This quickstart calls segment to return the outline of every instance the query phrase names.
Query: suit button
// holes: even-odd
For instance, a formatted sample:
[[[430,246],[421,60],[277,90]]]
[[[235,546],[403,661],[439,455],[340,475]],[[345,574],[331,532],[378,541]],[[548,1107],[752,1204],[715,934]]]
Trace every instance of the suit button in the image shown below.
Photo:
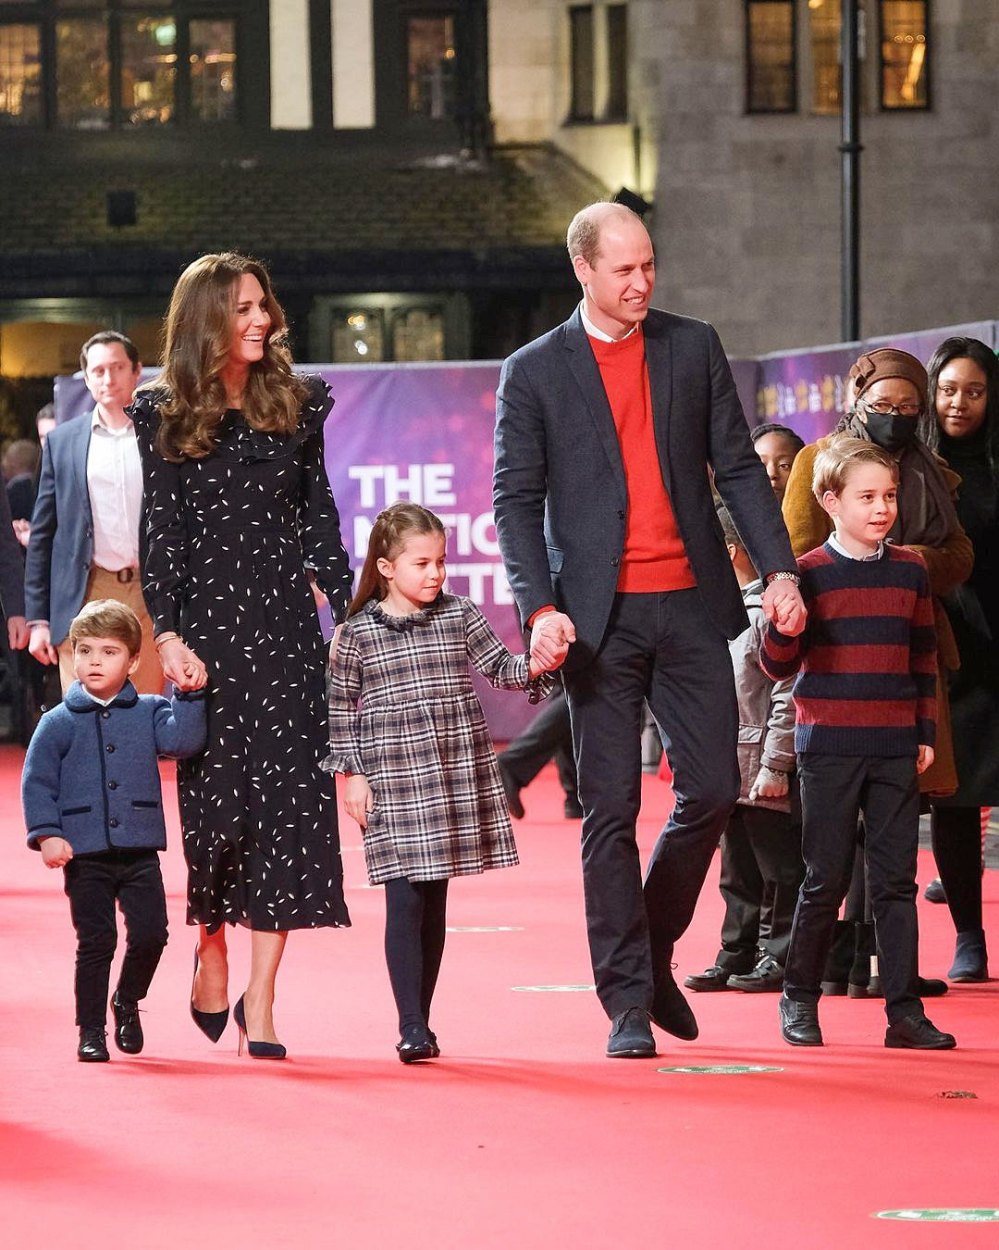
[[[117,789],[118,783],[112,780],[108,782],[108,789],[113,790]]]
[[[619,519],[625,520],[625,513],[623,510],[619,510],[617,516],[618,514]]]
[[[112,744],[108,744],[106,747],[106,752],[110,754],[115,752],[115,746]]]
[[[109,821],[109,826],[114,828],[118,827],[119,823],[117,818],[112,817]]]
[[[617,567],[619,564],[619,560],[618,558],[614,558],[611,562],[612,566]]]

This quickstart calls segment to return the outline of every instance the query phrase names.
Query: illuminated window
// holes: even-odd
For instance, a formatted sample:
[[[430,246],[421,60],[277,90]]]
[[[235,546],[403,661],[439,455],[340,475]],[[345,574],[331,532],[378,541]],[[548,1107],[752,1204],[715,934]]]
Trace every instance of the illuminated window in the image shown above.
[[[440,361],[445,359],[445,339],[443,314],[437,309],[415,308],[398,314],[393,321],[393,356],[396,361]]]
[[[334,313],[332,325],[332,358],[334,363],[375,363],[385,360],[384,343],[384,324],[382,310],[366,308],[355,308],[348,311]]]
[[[201,121],[222,122],[235,120],[236,92],[235,72],[236,60],[234,21],[212,21],[192,20],[190,24],[190,83],[192,116]]]
[[[61,126],[91,130],[108,128],[110,121],[110,68],[108,54],[108,32],[106,18],[99,17],[59,21],[55,26],[56,44],[57,119]]]
[[[42,121],[40,38],[40,29],[37,25],[11,24],[0,26],[0,125],[34,125]]]
[[[926,0],[882,0],[880,7],[880,103],[884,110],[929,108],[927,47],[928,16]]]
[[[797,108],[794,0],[748,0],[746,7],[746,106],[747,112],[791,112]]]
[[[818,114],[835,114],[840,112],[841,101],[840,29],[841,19],[840,0],[808,0],[812,67],[812,87],[811,112]]]
[[[176,23],[170,17],[137,17],[122,20],[121,27],[121,118],[124,124],[132,126],[157,125],[173,120],[175,107],[176,43]]]
[[[407,81],[408,85],[408,113],[439,120],[453,117],[455,113],[456,51],[453,15],[413,15],[406,20]]]

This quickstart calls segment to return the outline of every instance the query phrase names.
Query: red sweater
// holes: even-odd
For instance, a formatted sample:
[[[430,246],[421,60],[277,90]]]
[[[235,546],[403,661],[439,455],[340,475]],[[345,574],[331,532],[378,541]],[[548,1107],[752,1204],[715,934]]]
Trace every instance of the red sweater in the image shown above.
[[[609,402],[620,444],[628,497],[624,546],[617,586],[618,591],[644,593],[684,589],[696,586],[696,579],[688,561],[662,475],[654,433],[650,385],[645,358],[644,336],[640,329],[619,342],[608,342],[589,337]]]

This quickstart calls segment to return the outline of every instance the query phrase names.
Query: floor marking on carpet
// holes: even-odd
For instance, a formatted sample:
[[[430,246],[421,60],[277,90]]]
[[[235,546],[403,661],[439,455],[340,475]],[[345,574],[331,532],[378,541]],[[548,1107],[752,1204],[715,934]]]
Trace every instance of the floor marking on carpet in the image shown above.
[[[921,1209],[913,1208],[883,1211],[873,1213],[874,1218],[920,1222],[989,1223],[999,1223],[999,1208],[935,1208]]]
[[[510,989],[516,992],[550,992],[554,993],[563,992],[593,992],[596,988],[594,984],[551,984],[549,985],[534,985],[514,986]]]
[[[518,932],[523,931],[523,926],[447,926],[446,932],[451,933],[481,933],[504,932]]]
[[[784,1067],[773,1065],[745,1064],[720,1064],[716,1065],[700,1065],[674,1066],[658,1068],[657,1071],[663,1073],[722,1075],[739,1075],[763,1072],[767,1073],[784,1071]]]

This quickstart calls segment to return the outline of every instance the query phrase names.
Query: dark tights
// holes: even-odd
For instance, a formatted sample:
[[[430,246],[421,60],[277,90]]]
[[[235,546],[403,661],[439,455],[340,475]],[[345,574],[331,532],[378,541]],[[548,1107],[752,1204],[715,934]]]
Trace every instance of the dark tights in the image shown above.
[[[391,984],[399,1014],[400,1033],[414,1025],[429,1025],[430,1008],[445,944],[447,880],[410,881],[404,877],[385,882],[386,909],[385,952]]]
[[[955,928],[958,933],[978,931],[982,929],[981,824],[979,807],[933,805],[931,809],[932,848]]]

